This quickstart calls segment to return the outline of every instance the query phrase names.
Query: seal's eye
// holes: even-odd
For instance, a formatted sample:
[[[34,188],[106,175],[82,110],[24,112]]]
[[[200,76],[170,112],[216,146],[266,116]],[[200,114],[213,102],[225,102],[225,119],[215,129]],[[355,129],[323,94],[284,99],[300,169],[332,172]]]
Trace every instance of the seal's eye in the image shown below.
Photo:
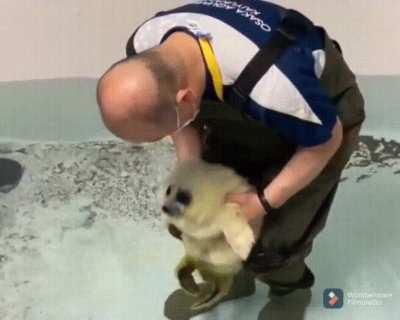
[[[171,192],[171,185],[169,185],[166,191],[166,196],[169,196]]]
[[[176,195],[176,201],[184,205],[189,205],[192,199],[192,197],[190,193],[186,191],[178,191],[178,193]]]

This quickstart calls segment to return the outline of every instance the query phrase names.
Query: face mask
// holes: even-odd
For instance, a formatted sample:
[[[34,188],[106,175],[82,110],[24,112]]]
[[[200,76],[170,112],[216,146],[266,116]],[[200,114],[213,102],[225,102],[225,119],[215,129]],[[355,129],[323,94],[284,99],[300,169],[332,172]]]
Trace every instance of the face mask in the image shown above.
[[[195,110],[193,113],[192,117],[182,124],[181,123],[179,115],[179,111],[177,105],[175,108],[177,118],[176,120],[177,124],[177,128],[175,132],[177,132],[181,130],[187,126],[192,122],[194,121],[199,112],[199,110]]]

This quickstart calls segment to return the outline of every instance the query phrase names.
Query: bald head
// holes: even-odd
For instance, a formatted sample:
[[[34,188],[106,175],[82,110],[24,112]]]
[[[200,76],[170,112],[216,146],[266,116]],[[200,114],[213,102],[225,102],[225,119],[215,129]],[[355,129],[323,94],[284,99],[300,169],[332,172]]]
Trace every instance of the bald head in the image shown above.
[[[176,119],[174,107],[176,103],[176,94],[179,89],[180,79],[180,69],[165,61],[157,50],[150,50],[140,54],[120,61],[111,66],[99,80],[97,90],[97,98],[103,120],[108,129],[116,135],[126,140],[134,142],[142,142],[156,140],[166,135],[174,128]]]

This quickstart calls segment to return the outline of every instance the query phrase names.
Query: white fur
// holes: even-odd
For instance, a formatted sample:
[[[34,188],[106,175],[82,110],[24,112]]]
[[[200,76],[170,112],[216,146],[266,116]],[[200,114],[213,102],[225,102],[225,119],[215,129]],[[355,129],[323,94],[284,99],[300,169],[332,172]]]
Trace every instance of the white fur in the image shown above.
[[[173,224],[184,233],[182,238],[187,256],[195,258],[213,265],[219,269],[223,267],[227,272],[238,271],[241,267],[242,263],[248,256],[258,236],[262,220],[256,221],[250,226],[241,211],[239,205],[225,202],[226,194],[248,191],[251,187],[246,180],[238,175],[231,169],[221,165],[207,163],[202,161],[196,162],[186,162],[178,165],[172,173],[169,179],[169,184],[191,192],[194,202],[188,206],[181,217],[174,218],[168,217],[167,222]]]

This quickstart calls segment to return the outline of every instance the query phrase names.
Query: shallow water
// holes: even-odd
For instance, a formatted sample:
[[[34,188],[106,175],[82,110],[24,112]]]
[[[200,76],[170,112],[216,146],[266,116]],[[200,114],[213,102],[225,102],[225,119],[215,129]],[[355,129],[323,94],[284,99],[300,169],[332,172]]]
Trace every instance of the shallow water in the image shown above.
[[[0,196],[0,319],[8,320],[15,319],[39,320],[52,319],[118,319],[164,319],[164,303],[168,299],[169,308],[175,308],[171,294],[179,287],[172,271],[183,252],[181,244],[167,234],[158,209],[158,201],[164,179],[174,159],[173,149],[167,142],[141,147],[113,141],[59,144],[15,142],[0,142],[0,156],[19,160],[25,168],[23,177],[17,188]],[[207,314],[199,315],[196,319],[395,319],[399,311],[398,302],[400,291],[399,209],[400,171],[400,143],[391,139],[364,135],[357,151],[343,173],[342,181],[325,230],[318,238],[308,262],[317,279],[310,299],[297,292],[284,300],[270,301],[267,297],[268,288],[258,282],[256,294],[238,301],[224,303]],[[343,309],[329,311],[322,306],[322,293],[327,288],[341,288],[345,295]],[[188,319],[184,311],[177,310],[173,319]],[[351,293],[364,293],[364,298],[348,298]],[[306,301],[309,307],[304,311]]]

